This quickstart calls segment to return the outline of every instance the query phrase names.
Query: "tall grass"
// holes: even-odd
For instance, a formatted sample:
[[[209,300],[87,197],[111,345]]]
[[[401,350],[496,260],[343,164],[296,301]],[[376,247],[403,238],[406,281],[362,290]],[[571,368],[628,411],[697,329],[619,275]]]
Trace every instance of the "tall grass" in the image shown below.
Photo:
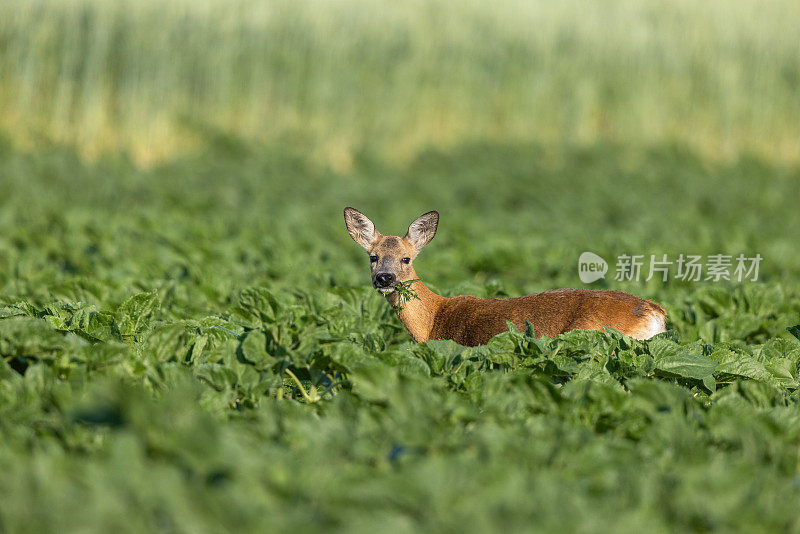
[[[728,157],[745,151],[780,160],[800,159],[800,4],[793,0],[660,1],[652,0],[586,1],[457,0],[390,2],[359,0],[191,0],[118,2],[99,0],[5,0],[0,3],[0,126],[14,142],[35,144],[45,140],[76,146],[84,155],[93,156],[108,150],[127,150],[141,163],[163,160],[200,145],[209,131],[229,133],[248,139],[306,144],[333,166],[346,167],[360,150],[376,151],[391,158],[407,158],[425,146],[446,146],[469,140],[644,144],[677,143],[714,157]]]

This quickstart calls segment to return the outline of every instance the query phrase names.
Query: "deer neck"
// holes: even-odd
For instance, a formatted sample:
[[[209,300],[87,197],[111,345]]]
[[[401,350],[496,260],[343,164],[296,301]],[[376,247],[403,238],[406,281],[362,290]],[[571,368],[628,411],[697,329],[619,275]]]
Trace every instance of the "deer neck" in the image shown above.
[[[429,340],[436,315],[446,299],[432,291],[419,280],[411,284],[410,290],[417,294],[417,298],[404,298],[395,291],[386,295],[386,299],[394,309],[401,322],[416,342],[423,342]],[[418,278],[415,272],[412,279]]]

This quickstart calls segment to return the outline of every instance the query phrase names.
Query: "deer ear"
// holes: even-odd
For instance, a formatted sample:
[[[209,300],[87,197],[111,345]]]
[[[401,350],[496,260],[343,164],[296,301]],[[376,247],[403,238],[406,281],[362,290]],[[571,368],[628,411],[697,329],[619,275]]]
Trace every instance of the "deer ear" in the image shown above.
[[[372,221],[363,214],[351,207],[344,208],[344,216],[345,222],[348,232],[354,241],[366,249],[381,235],[376,230]]]
[[[405,236],[414,246],[418,250],[429,243],[435,235],[438,225],[438,221],[439,215],[437,211],[431,211],[424,214],[411,223]]]

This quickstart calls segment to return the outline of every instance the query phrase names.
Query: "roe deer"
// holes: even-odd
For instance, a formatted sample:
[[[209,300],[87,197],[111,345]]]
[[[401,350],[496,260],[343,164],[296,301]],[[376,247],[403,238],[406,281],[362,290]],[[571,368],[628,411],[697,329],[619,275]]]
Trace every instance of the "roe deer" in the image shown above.
[[[496,334],[507,331],[507,320],[524,330],[528,321],[532,324],[535,335],[552,337],[574,329],[593,329],[602,331],[605,325],[637,339],[646,339],[665,331],[666,311],[656,303],[619,291],[574,289],[558,289],[516,298],[502,299],[486,299],[465,295],[449,298],[443,297],[430,290],[419,280],[412,263],[422,247],[433,239],[438,225],[438,212],[432,211],[424,214],[411,223],[405,236],[382,236],[366,216],[348,206],[344,211],[345,224],[351,237],[369,253],[373,286],[384,295],[395,310],[400,320],[415,341],[422,342],[433,339],[449,339],[466,346],[483,344]],[[407,298],[408,285],[415,296]]]

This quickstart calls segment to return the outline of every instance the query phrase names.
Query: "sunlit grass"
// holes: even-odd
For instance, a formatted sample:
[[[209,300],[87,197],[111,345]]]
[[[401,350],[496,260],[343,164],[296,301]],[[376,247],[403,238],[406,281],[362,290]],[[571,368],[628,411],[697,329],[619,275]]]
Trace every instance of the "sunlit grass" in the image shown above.
[[[204,0],[198,1],[6,0],[0,4],[0,127],[19,145],[36,146],[45,140],[74,146],[90,158],[106,151],[126,150],[140,163],[160,161],[202,145],[207,132],[223,132],[258,141],[281,141],[308,146],[320,160],[346,170],[360,150],[371,150],[401,160],[430,145],[444,147],[470,140],[558,142],[577,144],[612,142],[632,145],[679,144],[718,159],[746,152],[784,161],[797,160],[800,146],[800,4],[789,0],[765,3],[748,0],[702,2],[610,1],[523,2],[514,0],[417,2]]]

